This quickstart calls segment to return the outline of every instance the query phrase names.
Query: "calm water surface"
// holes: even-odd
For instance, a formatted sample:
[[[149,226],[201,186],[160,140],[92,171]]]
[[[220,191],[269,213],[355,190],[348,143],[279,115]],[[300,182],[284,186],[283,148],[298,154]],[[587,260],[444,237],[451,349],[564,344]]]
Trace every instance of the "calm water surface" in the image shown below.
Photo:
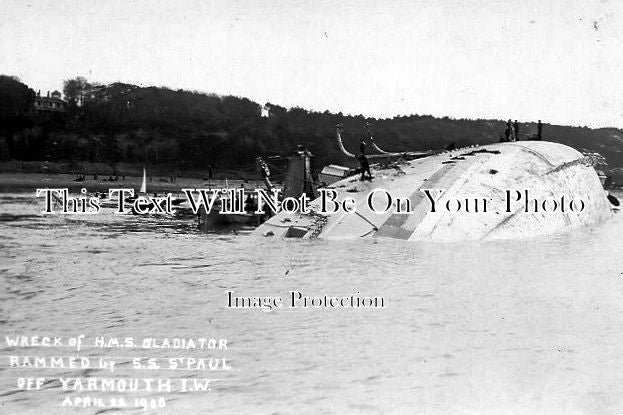
[[[231,372],[158,371],[146,373],[131,369],[131,357],[212,356],[200,351],[103,349],[82,351],[79,355],[117,357],[116,377],[216,377],[210,392],[168,394],[166,407],[153,413],[181,414],[234,413],[273,413],[586,414],[623,414],[623,214],[618,214],[605,224],[568,235],[536,240],[454,244],[407,243],[390,240],[344,242],[253,239],[246,231],[199,234],[191,221],[102,214],[73,217],[41,216],[42,202],[27,194],[0,194],[0,322],[2,329],[0,372],[0,414],[73,414],[112,413],[100,408],[75,409],[59,407],[63,398],[81,393],[61,391],[59,382],[48,382],[41,391],[23,391],[16,388],[17,376],[111,377],[107,372],[96,369],[35,370],[8,368],[9,354],[77,355],[70,350],[19,349],[6,346],[4,335],[141,337],[227,338],[229,349],[216,355],[231,359]],[[384,297],[386,309],[281,309],[270,312],[226,309],[226,290],[249,296],[286,296],[290,289],[313,295],[347,296],[356,293]],[[119,413],[152,413],[132,408]]]

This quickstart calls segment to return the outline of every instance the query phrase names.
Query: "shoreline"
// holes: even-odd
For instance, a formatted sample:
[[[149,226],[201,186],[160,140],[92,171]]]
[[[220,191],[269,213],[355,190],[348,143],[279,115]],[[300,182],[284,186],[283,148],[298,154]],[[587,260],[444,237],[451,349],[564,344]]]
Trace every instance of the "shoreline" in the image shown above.
[[[108,177],[100,176],[95,180],[91,174],[82,181],[75,181],[76,175],[62,173],[58,174],[40,173],[8,173],[2,172],[0,176],[0,193],[23,192],[34,192],[39,188],[68,188],[70,192],[79,192],[83,187],[89,192],[106,192],[112,188],[134,188],[137,192],[141,185],[142,176],[120,176],[118,181],[107,181]],[[157,176],[152,176],[147,179],[147,193],[162,192],[181,193],[182,188],[217,188],[222,187],[237,188],[242,186],[249,188],[265,187],[263,183],[259,180],[227,179],[220,179],[206,180],[198,178],[179,177],[172,181],[169,177]]]

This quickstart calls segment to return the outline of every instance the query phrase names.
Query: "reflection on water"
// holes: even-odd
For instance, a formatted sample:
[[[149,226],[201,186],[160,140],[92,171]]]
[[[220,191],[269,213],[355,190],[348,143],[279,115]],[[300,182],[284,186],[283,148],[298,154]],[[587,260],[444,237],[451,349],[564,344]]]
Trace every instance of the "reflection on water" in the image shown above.
[[[127,337],[227,338],[232,371],[207,374],[218,379],[210,392],[169,394],[166,408],[155,413],[363,413],[623,413],[623,235],[623,216],[617,214],[608,223],[568,235],[536,240],[456,244],[405,243],[392,240],[364,241],[282,241],[253,239],[246,231],[205,234],[197,232],[192,221],[107,214],[69,217],[40,215],[41,201],[24,194],[0,194],[0,298],[2,334]],[[65,395],[58,380],[48,379],[41,391],[19,391],[14,384],[17,376],[109,377],[109,373],[96,369],[59,369],[47,372],[8,368],[8,355],[17,351],[2,342],[0,368],[0,407],[3,413],[99,413],[97,408],[71,410],[57,406]],[[386,309],[281,309],[271,312],[226,309],[227,290],[246,296],[287,296],[290,289],[309,295],[349,296],[355,294],[385,297]],[[170,350],[93,349],[80,355],[117,357],[116,377],[139,377],[130,359],[148,353],[150,357],[178,357]],[[163,370],[143,376],[198,378],[203,374]],[[185,356],[212,357],[206,351],[184,351]],[[54,355],[58,349],[34,352]]]

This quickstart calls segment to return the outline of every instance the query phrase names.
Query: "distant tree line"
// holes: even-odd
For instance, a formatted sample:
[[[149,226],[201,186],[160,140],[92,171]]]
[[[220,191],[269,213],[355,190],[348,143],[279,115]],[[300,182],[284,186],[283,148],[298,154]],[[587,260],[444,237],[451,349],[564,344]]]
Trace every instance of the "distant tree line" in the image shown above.
[[[210,166],[233,169],[252,166],[257,156],[290,154],[300,143],[316,155],[317,165],[343,162],[335,141],[335,125],[341,123],[344,127],[345,146],[355,152],[361,139],[367,136],[366,123],[370,123],[378,145],[390,151],[442,149],[451,143],[460,146],[497,142],[504,129],[504,122],[499,120],[475,120],[440,118],[424,115],[399,116],[389,119],[377,119],[294,108],[288,109],[271,103],[265,104],[269,117],[262,117],[262,106],[248,99],[157,87],[141,87],[125,83],[97,84],[80,77],[64,81],[63,96],[68,103],[66,112],[37,114],[33,111],[34,91],[15,77],[0,75],[0,160],[82,161],[103,162],[114,166],[118,162],[160,164],[182,169],[206,169]],[[603,153],[613,166],[623,166],[623,132],[618,129],[594,129],[545,125],[544,138]],[[520,135],[536,133],[536,123],[521,123]]]

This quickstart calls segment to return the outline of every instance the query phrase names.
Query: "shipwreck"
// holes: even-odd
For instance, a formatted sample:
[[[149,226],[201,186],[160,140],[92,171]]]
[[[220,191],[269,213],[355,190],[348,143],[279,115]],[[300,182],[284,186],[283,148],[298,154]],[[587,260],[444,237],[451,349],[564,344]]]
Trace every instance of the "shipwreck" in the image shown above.
[[[497,143],[437,152],[417,152],[395,153],[380,149],[370,134],[374,154],[368,154],[373,180],[362,180],[356,175],[349,175],[324,187],[331,190],[338,204],[348,199],[349,209],[337,209],[329,213],[322,209],[320,196],[310,203],[310,210],[303,212],[278,212],[254,231],[254,235],[273,238],[303,238],[342,239],[387,238],[412,241],[450,241],[516,239],[555,234],[597,224],[610,217],[618,200],[606,192],[590,159],[569,146],[547,141],[521,141]],[[345,149],[339,127],[336,136],[337,144],[345,157],[351,160],[357,156]],[[476,201],[484,201],[484,205],[476,206]]]

